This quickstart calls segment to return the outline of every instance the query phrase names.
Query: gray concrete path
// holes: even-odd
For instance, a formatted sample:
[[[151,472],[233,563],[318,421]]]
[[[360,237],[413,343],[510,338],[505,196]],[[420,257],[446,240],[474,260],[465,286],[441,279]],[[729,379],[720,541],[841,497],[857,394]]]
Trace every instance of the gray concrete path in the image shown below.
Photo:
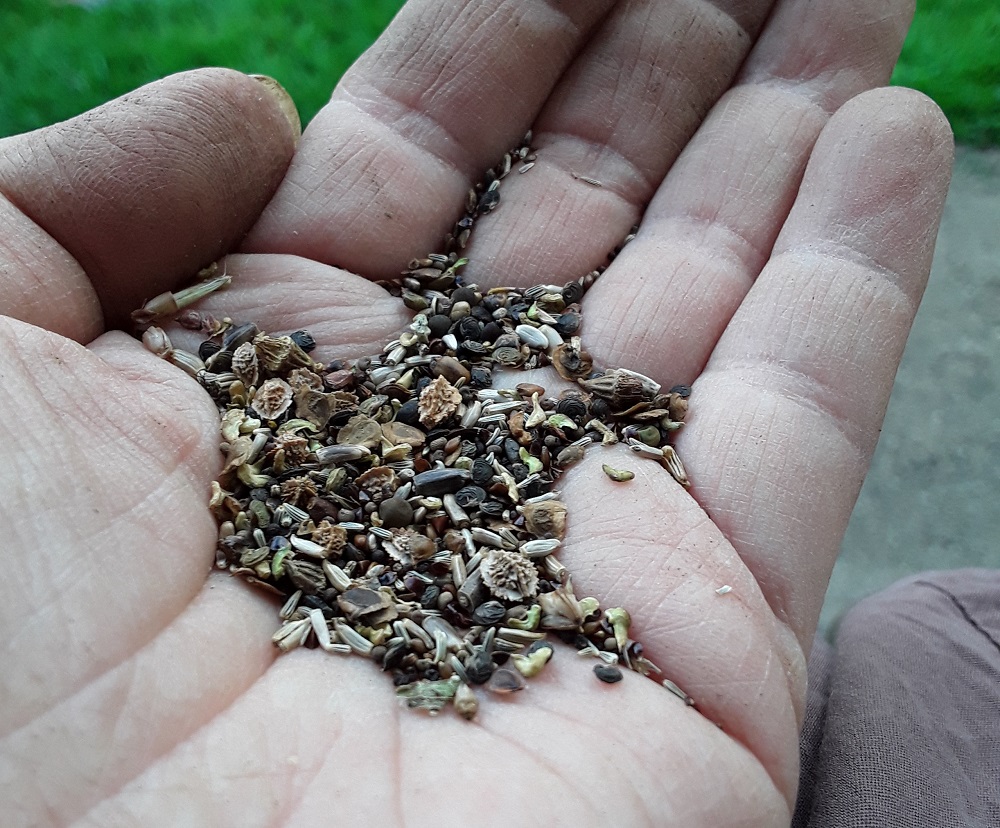
[[[960,147],[934,259],[931,278],[904,354],[873,463],[848,528],[826,597],[820,628],[828,633],[844,610],[860,599],[907,575],[924,570],[979,566],[1000,567],[1000,150],[976,151]]]

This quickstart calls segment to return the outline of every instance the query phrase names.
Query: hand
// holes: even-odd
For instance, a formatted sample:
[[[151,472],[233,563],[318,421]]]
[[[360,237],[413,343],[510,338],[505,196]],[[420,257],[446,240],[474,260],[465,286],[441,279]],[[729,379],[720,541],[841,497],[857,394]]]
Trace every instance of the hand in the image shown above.
[[[206,71],[171,77],[69,123],[0,142],[0,207],[8,229],[0,245],[0,361],[7,576],[1,581],[0,794],[8,824],[510,824],[787,825],[797,782],[797,728],[804,702],[805,660],[837,547],[872,454],[895,370],[927,276],[952,156],[948,125],[930,101],[904,89],[865,91],[887,81],[909,18],[903,4],[777,2],[713,6],[639,2],[412,2],[344,79],[303,137],[283,181],[295,134],[261,86],[232,72]],[[226,575],[208,575],[217,533],[205,503],[220,465],[215,407],[193,381],[114,328],[143,300],[175,285],[237,242],[278,187],[238,254],[224,260],[234,284],[203,307],[280,332],[307,327],[322,344],[317,358],[369,354],[408,321],[400,303],[367,280],[394,276],[409,258],[437,249],[469,186],[533,125],[539,157],[535,168],[504,183],[501,206],[475,229],[466,278],[484,285],[571,280],[591,270],[640,218],[640,233],[585,297],[585,341],[598,362],[694,385],[689,420],[676,443],[694,485],[685,492],[659,467],[595,449],[561,484],[572,522],[563,555],[578,593],[629,608],[648,655],[698,702],[694,710],[638,674],[611,688],[594,681],[590,664],[565,651],[516,700],[484,703],[476,723],[403,711],[371,662],[302,651],[276,658],[274,604]],[[630,466],[637,477],[623,487],[600,474],[601,462]]]

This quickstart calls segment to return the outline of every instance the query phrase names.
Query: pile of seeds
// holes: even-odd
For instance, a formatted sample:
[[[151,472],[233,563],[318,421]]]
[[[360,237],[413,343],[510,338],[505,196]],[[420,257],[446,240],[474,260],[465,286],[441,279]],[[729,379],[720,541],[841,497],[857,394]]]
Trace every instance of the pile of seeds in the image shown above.
[[[580,299],[600,270],[568,284],[482,290],[461,280],[461,252],[478,217],[498,207],[500,183],[516,162],[524,172],[533,162],[529,136],[470,193],[465,212],[445,241],[443,253],[412,261],[400,282],[383,285],[415,312],[413,322],[377,356],[350,362],[318,363],[309,356],[316,344],[305,330],[283,337],[188,310],[177,321],[208,334],[197,356],[173,349],[161,328],[149,327],[143,337],[150,348],[191,372],[218,403],[225,466],[209,505],[220,526],[216,565],[284,599],[274,643],[284,652],[303,646],[368,657],[390,674],[407,705],[436,712],[450,702],[466,717],[474,717],[478,704],[472,685],[498,693],[519,691],[554,655],[549,634],[596,658],[596,678],[616,683],[624,666],[649,676],[661,673],[629,635],[630,616],[624,608],[602,609],[595,598],[576,596],[571,577],[558,558],[566,533],[567,510],[554,486],[591,444],[625,443],[639,456],[656,460],[684,486],[688,478],[668,438],[683,423],[690,389],[680,386],[664,392],[651,378],[623,369],[597,370],[580,340]],[[153,300],[134,316],[143,326],[178,311],[228,280],[209,271],[198,286]],[[500,369],[529,369],[550,365],[575,387],[556,395],[527,382],[511,390],[493,388],[493,373]],[[611,480],[626,482],[633,472],[603,466]],[[668,679],[663,686],[689,699]]]

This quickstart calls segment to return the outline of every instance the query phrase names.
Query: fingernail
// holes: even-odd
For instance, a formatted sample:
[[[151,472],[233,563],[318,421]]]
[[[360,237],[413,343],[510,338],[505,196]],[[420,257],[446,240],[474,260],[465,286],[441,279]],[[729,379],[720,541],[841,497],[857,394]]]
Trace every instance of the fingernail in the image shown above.
[[[291,97],[281,84],[272,77],[261,74],[251,74],[250,77],[259,82],[262,86],[272,97],[278,105],[282,113],[292,127],[297,142],[301,132],[301,122],[295,105]]]

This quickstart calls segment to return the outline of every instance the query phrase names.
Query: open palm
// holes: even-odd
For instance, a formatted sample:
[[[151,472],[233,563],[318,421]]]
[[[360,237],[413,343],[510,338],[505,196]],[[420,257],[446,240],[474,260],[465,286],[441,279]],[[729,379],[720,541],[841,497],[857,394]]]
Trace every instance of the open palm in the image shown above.
[[[0,356],[5,575],[0,581],[0,822],[14,825],[537,824],[766,825],[788,823],[797,781],[797,729],[804,701],[806,656],[835,553],[872,453],[899,357],[925,281],[950,167],[950,132],[932,103],[906,90],[865,91],[886,82],[909,18],[905,2],[670,3],[412,0],[376,46],[350,71],[291,156],[295,134],[263,87],[239,74],[213,70],[172,77],[64,125],[1,142]],[[565,651],[518,698],[484,704],[476,721],[418,715],[396,705],[390,683],[370,662],[307,650],[276,658],[274,603],[210,567],[217,533],[205,503],[220,462],[215,407],[195,382],[114,329],[138,305],[245,240],[225,264],[234,284],[203,307],[277,331],[309,328],[324,359],[376,352],[409,319],[402,305],[369,280],[394,277],[411,257],[437,249],[472,183],[533,125],[537,165],[505,181],[500,209],[479,221],[464,276],[482,285],[565,281],[586,274],[641,219],[639,235],[586,295],[584,340],[600,365],[631,367],[666,383],[693,383],[691,415],[676,444],[694,485],[686,492],[656,465],[597,448],[559,484],[571,516],[563,560],[579,593],[629,608],[648,656],[697,701],[696,710],[635,673],[613,688],[594,681],[590,662]],[[635,480],[615,485],[598,471],[602,461],[633,468]]]

